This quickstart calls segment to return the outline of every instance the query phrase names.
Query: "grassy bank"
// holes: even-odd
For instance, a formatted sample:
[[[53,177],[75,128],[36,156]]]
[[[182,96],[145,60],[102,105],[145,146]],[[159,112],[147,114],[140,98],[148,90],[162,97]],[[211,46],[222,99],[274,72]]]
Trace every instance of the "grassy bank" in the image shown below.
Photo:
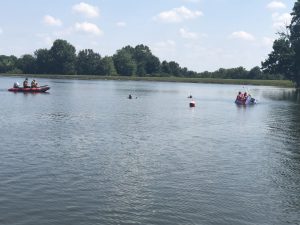
[[[106,76],[84,75],[51,75],[39,74],[31,75],[9,74],[0,74],[0,76],[21,77],[38,78],[61,79],[66,79],[89,80],[122,80],[145,81],[151,81],[170,82],[174,82],[197,83],[202,83],[225,84],[248,85],[276,86],[281,87],[295,87],[291,81],[283,80],[257,80],[235,79],[227,79],[205,78],[192,78],[170,77],[146,77],[112,76]]]

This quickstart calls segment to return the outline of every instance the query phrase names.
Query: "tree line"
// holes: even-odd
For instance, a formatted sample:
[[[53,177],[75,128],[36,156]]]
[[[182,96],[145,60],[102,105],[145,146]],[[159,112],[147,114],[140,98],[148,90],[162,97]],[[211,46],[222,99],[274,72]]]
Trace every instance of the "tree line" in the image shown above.
[[[166,77],[170,76],[177,77],[206,78],[241,79],[283,79],[284,77],[278,73],[271,73],[263,71],[257,66],[248,71],[242,67],[228,69],[220,68],[219,70],[212,72],[205,71],[200,73],[189,70],[185,67],[182,68],[176,61],[160,61],[159,58],[153,55],[149,47],[145,45],[129,46],[124,47],[116,52],[113,56],[107,56],[103,57],[91,49],[80,50],[77,54],[75,47],[65,40],[58,39],[53,42],[51,49],[39,49],[35,51],[33,55],[27,54],[20,57],[0,55],[0,73],[23,74],[38,74],[87,75],[112,76],[116,75],[121,76],[141,76]]]

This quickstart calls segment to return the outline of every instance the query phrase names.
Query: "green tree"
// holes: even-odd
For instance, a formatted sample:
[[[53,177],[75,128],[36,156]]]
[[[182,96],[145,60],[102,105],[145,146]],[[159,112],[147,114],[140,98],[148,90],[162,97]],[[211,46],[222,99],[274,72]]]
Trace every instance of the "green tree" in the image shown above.
[[[101,75],[108,75],[106,76],[116,75],[117,73],[116,68],[115,70],[114,62],[112,57],[105,56],[101,61],[101,67],[102,71]]]
[[[143,45],[137,45],[133,50],[133,57],[136,63],[137,67],[137,69],[136,74],[139,76],[145,76],[147,73],[146,68],[147,58],[151,55],[151,51],[150,50],[147,46]]]
[[[163,74],[167,74],[170,75],[171,74],[171,70],[168,62],[164,60],[161,65],[161,71]]]
[[[122,49],[117,51],[117,52],[113,57],[114,64],[117,72],[119,75],[126,76],[131,76],[136,74],[137,66],[130,49],[127,47],[126,47]]]
[[[262,63],[262,68],[264,72],[274,74],[282,74],[288,79],[292,80],[295,84],[298,89],[300,86],[300,0],[297,0],[294,5],[293,10],[291,14],[292,16],[291,24],[285,28],[287,29],[286,33],[280,33],[278,39],[274,41],[273,46],[273,51],[269,54],[267,59]]]
[[[248,72],[245,68],[241,67],[236,67],[238,68],[232,68],[227,70],[226,73],[226,78],[237,79],[246,79],[248,74]]]
[[[294,52],[294,63],[292,63],[292,68],[294,69],[294,73],[292,77],[289,79],[291,79],[295,82],[297,87],[299,88],[300,86],[300,0],[297,0],[294,5],[292,13],[291,12],[292,18],[291,23],[289,27],[288,28],[290,32],[290,38],[291,46]]]
[[[25,74],[33,74],[37,73],[36,58],[33,56],[29,54],[26,54],[22,56],[18,59],[18,68]]]
[[[0,73],[9,73],[10,71],[14,71],[17,67],[17,57],[13,56],[14,55],[10,56],[0,55]]]
[[[227,74],[227,70],[223,68],[220,68],[220,69],[212,73],[212,77],[215,78],[226,78]]]
[[[263,62],[262,63],[262,68],[264,72],[264,73],[277,74],[279,73],[284,75],[287,79],[295,80],[295,74],[296,70],[295,63],[295,53],[287,36],[283,35],[278,39],[273,42],[273,51],[269,54],[267,59]]]
[[[180,74],[182,75],[180,76],[187,77],[188,75],[188,71],[187,67],[183,67],[185,68],[181,68]]]
[[[138,76],[145,76],[147,74],[145,66],[145,63],[143,62],[141,62],[137,64],[137,68],[136,73]]]
[[[198,75],[198,73],[197,72],[188,70],[187,73],[187,75],[185,76],[190,77],[197,77]]]
[[[212,73],[208,71],[204,71],[204,72],[198,74],[199,77],[206,78],[211,78],[212,77]]]
[[[262,77],[263,75],[261,70],[259,66],[255,66],[257,67],[253,67],[249,72],[247,76],[248,79],[262,79]]]
[[[102,74],[101,73],[101,69],[100,71],[101,63],[101,58],[100,54],[96,53],[91,49],[87,49],[79,51],[76,62],[76,68],[77,74],[92,75]]]
[[[76,56],[75,51],[76,53],[75,47],[67,42],[67,41],[59,39],[58,39],[54,41],[53,45],[49,51],[50,55],[52,59],[51,66],[51,73],[56,74],[75,74],[76,70],[75,71]]]
[[[137,45],[134,49],[133,57],[137,65],[137,75],[141,76],[154,74],[159,72],[160,70],[160,61],[157,57],[152,54],[150,49],[148,46],[142,45]]]
[[[134,58],[138,64],[140,62],[146,61],[148,56],[152,55],[151,51],[149,47],[144,45],[138,45],[133,49],[132,50],[132,51]]]
[[[49,52],[49,50],[45,49],[39,49],[34,52],[34,53],[36,60],[36,69],[37,73],[43,74],[47,74],[51,73],[51,68],[52,60],[51,56]]]
[[[174,61],[170,61],[169,64],[170,70],[170,74],[174,76],[178,76],[180,75],[180,71],[181,69],[179,65],[179,64]]]
[[[147,58],[146,64],[145,66],[147,75],[148,74],[158,74],[160,72],[161,64],[159,58],[151,54]]]

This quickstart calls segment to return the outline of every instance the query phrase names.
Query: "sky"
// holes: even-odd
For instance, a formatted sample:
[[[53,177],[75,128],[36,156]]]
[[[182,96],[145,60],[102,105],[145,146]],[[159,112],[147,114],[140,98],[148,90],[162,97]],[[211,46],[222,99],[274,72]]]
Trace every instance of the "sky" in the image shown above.
[[[214,71],[220,68],[232,68],[242,66],[247,69],[259,66],[271,51],[273,41],[278,37],[277,32],[284,30],[284,26],[290,22],[291,18],[290,14],[296,0],[159,0],[47,0],[1,0],[0,7],[0,55],[14,55],[19,57],[25,54],[33,54],[35,50],[42,48],[50,48],[54,40],[59,39],[66,40],[75,47],[77,51],[84,49],[91,49],[103,56],[112,56],[119,49],[128,45],[134,47],[139,44],[143,44],[149,46],[153,54],[157,56],[160,60],[175,61],[181,66],[197,72]]]

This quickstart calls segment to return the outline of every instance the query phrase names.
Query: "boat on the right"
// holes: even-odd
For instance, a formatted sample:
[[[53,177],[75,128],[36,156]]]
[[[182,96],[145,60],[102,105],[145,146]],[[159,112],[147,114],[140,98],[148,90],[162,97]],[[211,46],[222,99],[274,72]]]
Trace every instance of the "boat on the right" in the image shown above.
[[[240,91],[239,91],[237,96],[235,102],[237,105],[252,105],[257,103],[257,100],[254,98],[252,98],[251,94],[246,93],[248,92],[243,93]]]
[[[254,105],[258,102],[257,101],[254,97],[253,99],[250,95],[246,98],[248,99],[242,100],[236,99],[235,102],[235,104],[240,105]]]

